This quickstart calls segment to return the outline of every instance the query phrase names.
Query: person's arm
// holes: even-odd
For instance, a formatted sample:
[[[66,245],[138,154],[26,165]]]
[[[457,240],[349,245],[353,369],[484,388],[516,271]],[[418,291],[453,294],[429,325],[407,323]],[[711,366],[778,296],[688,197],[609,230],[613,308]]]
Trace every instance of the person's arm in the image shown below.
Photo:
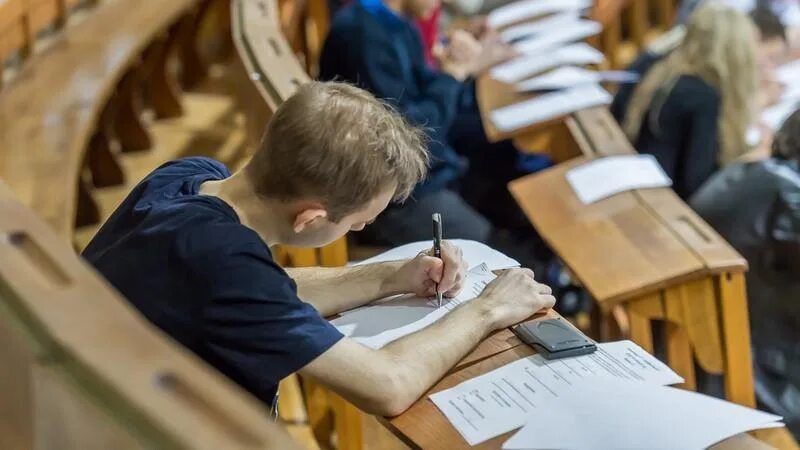
[[[721,98],[710,86],[706,89],[697,92],[693,99],[689,119],[684,151],[681,156],[683,170],[674,188],[680,197],[686,199],[700,187],[718,168],[718,160],[721,149],[718,136]]]
[[[532,272],[527,269],[512,269],[502,274],[488,286],[480,297],[459,307],[432,325],[395,341],[378,350],[370,349],[348,338],[344,338],[300,370],[301,374],[314,378],[364,411],[375,415],[394,416],[403,412],[473,348],[489,333],[521,321],[544,309],[552,307],[555,301],[549,287],[534,281]]]
[[[382,45],[374,44],[365,47],[361,83],[369,90],[392,104],[411,122],[416,125],[434,128],[449,128],[457,112],[459,99],[463,88],[462,83],[449,75],[435,72],[425,66],[423,61],[421,66],[408,61],[408,68],[401,64],[401,57],[392,48],[390,44]],[[411,96],[408,92],[410,83],[420,84],[421,95]],[[422,46],[418,51],[422,52]]]
[[[435,258],[426,254],[421,254],[410,260],[395,261],[358,266],[327,268],[318,267],[285,269],[297,284],[299,297],[316,308],[323,317],[329,316],[364,304],[374,300],[398,294],[415,293],[421,296],[430,296],[435,294],[433,283],[438,282],[442,293],[448,297],[455,297],[460,291],[466,269],[461,250],[445,240],[442,244],[442,259]]]

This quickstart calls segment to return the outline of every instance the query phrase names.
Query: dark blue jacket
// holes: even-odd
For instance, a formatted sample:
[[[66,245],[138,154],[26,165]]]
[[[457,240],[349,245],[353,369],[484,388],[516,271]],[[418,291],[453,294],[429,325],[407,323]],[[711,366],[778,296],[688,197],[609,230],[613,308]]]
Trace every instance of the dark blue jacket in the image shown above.
[[[345,81],[354,83],[393,105],[412,123],[426,128],[432,160],[429,176],[415,191],[416,196],[440,190],[461,175],[465,169],[465,160],[447,143],[449,130],[460,108],[474,103],[474,91],[472,82],[462,83],[446,74],[431,69],[425,62],[422,42],[416,25],[409,19],[396,15],[378,0],[357,0],[340,10],[334,19],[320,58],[320,79]]]

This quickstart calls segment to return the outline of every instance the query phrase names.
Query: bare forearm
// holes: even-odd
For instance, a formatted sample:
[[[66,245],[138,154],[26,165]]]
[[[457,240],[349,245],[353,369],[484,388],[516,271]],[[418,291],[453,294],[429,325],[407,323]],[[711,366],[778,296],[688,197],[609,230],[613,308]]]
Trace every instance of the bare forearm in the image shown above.
[[[390,277],[404,261],[399,261],[358,266],[327,268],[319,267],[286,269],[288,274],[294,279],[298,287],[298,296],[303,300],[311,304],[324,316],[329,316],[364,304],[374,300],[399,293],[398,288],[387,281]]]
[[[457,309],[429,327],[393,342],[380,350],[396,363],[394,368],[397,387],[396,395],[400,404],[398,413],[405,410],[472,350],[488,334],[493,331],[494,327],[489,312],[484,311],[475,304],[467,304]]]

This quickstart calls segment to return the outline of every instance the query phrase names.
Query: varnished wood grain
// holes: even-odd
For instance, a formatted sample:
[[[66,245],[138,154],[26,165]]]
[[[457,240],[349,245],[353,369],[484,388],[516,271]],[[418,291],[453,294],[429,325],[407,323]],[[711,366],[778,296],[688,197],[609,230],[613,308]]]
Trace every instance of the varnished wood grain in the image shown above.
[[[284,431],[271,424],[265,406],[155,328],[114,291],[30,210],[20,204],[6,185],[0,182],[0,309],[0,330],[12,349],[0,353],[2,370],[11,377],[0,383],[0,398],[13,400],[13,411],[0,406],[0,429],[13,435],[2,437],[2,442],[23,443],[9,448],[25,450],[32,448],[62,448],[68,450],[91,448],[244,448],[289,449],[296,448]],[[23,389],[12,393],[8,389]]]
[[[65,241],[71,238],[76,210],[78,178],[86,147],[100,114],[129,64],[143,52],[153,36],[163,32],[194,4],[194,0],[157,1],[108,0],[100,3],[77,27],[68,26],[61,31],[47,51],[29,58],[19,75],[0,91],[0,169],[0,175],[25,204],[32,206]],[[57,190],[47,188],[38,180],[48,180],[48,186],[60,186]]]

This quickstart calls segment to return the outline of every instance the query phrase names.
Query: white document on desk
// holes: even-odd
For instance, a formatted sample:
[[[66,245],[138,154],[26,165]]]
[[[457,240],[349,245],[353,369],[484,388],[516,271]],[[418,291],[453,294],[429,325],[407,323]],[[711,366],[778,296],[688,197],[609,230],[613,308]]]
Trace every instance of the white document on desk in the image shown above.
[[[507,62],[496,66],[490,69],[490,75],[494,78],[504,82],[511,83],[519,81],[562,65],[581,65],[602,63],[605,59],[604,55],[598,50],[587,44],[582,42],[559,47],[544,53],[528,55],[522,55]]]
[[[630,190],[671,186],[672,182],[652,155],[619,155],[596,159],[569,170],[565,176],[579,200],[586,205],[616,194]]]
[[[538,355],[524,358],[462,383],[452,388],[430,395],[431,399],[471,446],[520,427],[532,417],[546,417],[550,415],[547,405],[582,383],[589,383],[598,378],[612,378],[633,382],[644,382],[659,385],[680,383],[685,381],[665,365],[630,340],[598,344],[598,349],[594,354],[549,361]]]
[[[520,0],[495,9],[488,14],[487,19],[487,25],[492,28],[497,29],[531,18],[559,12],[580,10],[592,7],[592,0]]]
[[[597,84],[587,84],[551,93],[543,94],[531,99],[497,109],[490,113],[491,119],[497,129],[506,132],[511,131],[560,117],[573,112],[596,106],[610,104],[612,100],[611,95]]]
[[[330,322],[343,334],[373,349],[378,349],[395,340],[429,326],[443,317],[460,305],[470,301],[480,295],[487,284],[496,277],[484,263],[467,272],[462,291],[457,297],[449,299],[445,298],[442,307],[437,307],[435,298],[422,298],[412,295],[398,296],[383,300],[347,313]]]
[[[503,253],[477,241],[460,239],[446,240],[462,250],[462,255],[467,264],[467,267],[473,268],[485,263],[490,271],[501,270],[520,266],[519,262]],[[375,256],[354,264],[359,265],[390,261],[394,261],[414,258],[421,252],[432,249],[432,240],[427,240],[407,244],[397,247]]]
[[[500,32],[501,38],[506,42],[510,42],[533,36],[539,34],[546,34],[562,27],[567,26],[579,20],[581,16],[580,10],[573,10],[556,14],[537,20],[516,25],[509,27]]]
[[[638,81],[639,75],[633,72],[617,71],[595,71],[573,66],[566,66],[558,68],[547,73],[518,83],[516,85],[516,90],[520,92],[527,92],[563,89],[583,85],[604,82],[627,83]]]
[[[570,43],[576,42],[597,34],[602,31],[602,25],[594,21],[581,19],[553,30],[546,34],[539,35],[513,43],[512,46],[516,51],[522,54],[537,54]]]
[[[602,450],[609,449],[668,449],[699,450],[707,448],[715,443],[746,431],[780,426],[780,417],[686,390],[640,383],[626,383],[608,379],[580,385],[561,393],[557,401],[551,402],[544,413],[532,419],[503,445],[503,450],[562,449]]]

